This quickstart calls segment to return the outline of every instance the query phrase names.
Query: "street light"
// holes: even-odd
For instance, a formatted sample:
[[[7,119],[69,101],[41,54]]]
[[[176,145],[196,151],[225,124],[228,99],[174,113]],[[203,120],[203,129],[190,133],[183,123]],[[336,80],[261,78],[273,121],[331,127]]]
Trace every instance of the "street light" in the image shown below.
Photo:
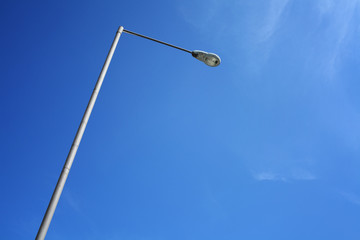
[[[43,240],[45,237],[54,213],[61,194],[74,159],[81,140],[99,92],[111,60],[120,37],[123,32],[141,37],[178,49],[192,54],[192,56],[210,66],[214,67],[219,65],[221,60],[216,54],[199,51],[190,51],[186,49],[170,44],[127,30],[126,31],[121,25],[116,33],[116,34],[111,47],[104,64],[90,99],[77,132],[75,137],[63,168],[54,191],[43,219],[38,231],[36,238],[36,240]]]
[[[217,66],[219,65],[221,61],[219,56],[213,53],[209,53],[202,51],[198,50],[194,50],[193,52],[192,50],[192,56],[199,60],[203,62],[207,65],[213,67]]]

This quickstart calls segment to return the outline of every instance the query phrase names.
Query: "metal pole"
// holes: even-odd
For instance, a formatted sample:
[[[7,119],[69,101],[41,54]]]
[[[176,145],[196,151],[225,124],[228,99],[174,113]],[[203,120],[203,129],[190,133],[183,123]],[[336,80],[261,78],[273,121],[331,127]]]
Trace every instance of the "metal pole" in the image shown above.
[[[60,176],[43,219],[37,234],[36,240],[43,240],[45,237],[54,213],[61,194],[72,164],[81,140],[93,108],[105,76],[110,63],[118,42],[121,34],[123,32],[123,28],[124,27],[120,26],[117,32],[111,47],[96,84],[88,104],[77,132],[67,158]]]

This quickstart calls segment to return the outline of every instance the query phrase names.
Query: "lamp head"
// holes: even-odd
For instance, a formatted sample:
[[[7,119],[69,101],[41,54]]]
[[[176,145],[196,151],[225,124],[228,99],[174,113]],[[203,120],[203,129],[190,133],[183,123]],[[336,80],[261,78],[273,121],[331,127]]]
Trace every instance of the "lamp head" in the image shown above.
[[[192,52],[192,56],[199,60],[203,62],[207,65],[213,67],[215,67],[219,65],[221,61],[220,57],[217,55],[213,53],[208,53],[203,51],[195,50],[193,51]]]

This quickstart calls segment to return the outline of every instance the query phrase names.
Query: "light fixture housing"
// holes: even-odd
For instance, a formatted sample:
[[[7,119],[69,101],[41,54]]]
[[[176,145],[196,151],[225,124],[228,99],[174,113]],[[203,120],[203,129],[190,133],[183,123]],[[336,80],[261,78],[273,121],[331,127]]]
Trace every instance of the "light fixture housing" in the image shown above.
[[[197,50],[193,50],[195,51],[192,51],[192,56],[197,59],[203,62],[207,65],[213,67],[214,67],[218,66],[221,62],[221,60],[219,56],[213,53],[209,53],[204,51]]]

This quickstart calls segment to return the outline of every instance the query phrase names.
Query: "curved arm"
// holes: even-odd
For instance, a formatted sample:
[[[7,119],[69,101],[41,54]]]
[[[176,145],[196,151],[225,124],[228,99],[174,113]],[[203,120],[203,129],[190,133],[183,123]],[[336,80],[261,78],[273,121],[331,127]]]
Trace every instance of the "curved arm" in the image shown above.
[[[192,51],[173,45],[156,39],[140,34],[124,29],[123,31],[126,33],[144,38],[161,44],[172,47],[185,52],[192,54],[193,57],[203,62],[207,65],[213,67],[214,67],[218,66],[221,62],[221,60],[219,56],[215,54],[197,50]]]

